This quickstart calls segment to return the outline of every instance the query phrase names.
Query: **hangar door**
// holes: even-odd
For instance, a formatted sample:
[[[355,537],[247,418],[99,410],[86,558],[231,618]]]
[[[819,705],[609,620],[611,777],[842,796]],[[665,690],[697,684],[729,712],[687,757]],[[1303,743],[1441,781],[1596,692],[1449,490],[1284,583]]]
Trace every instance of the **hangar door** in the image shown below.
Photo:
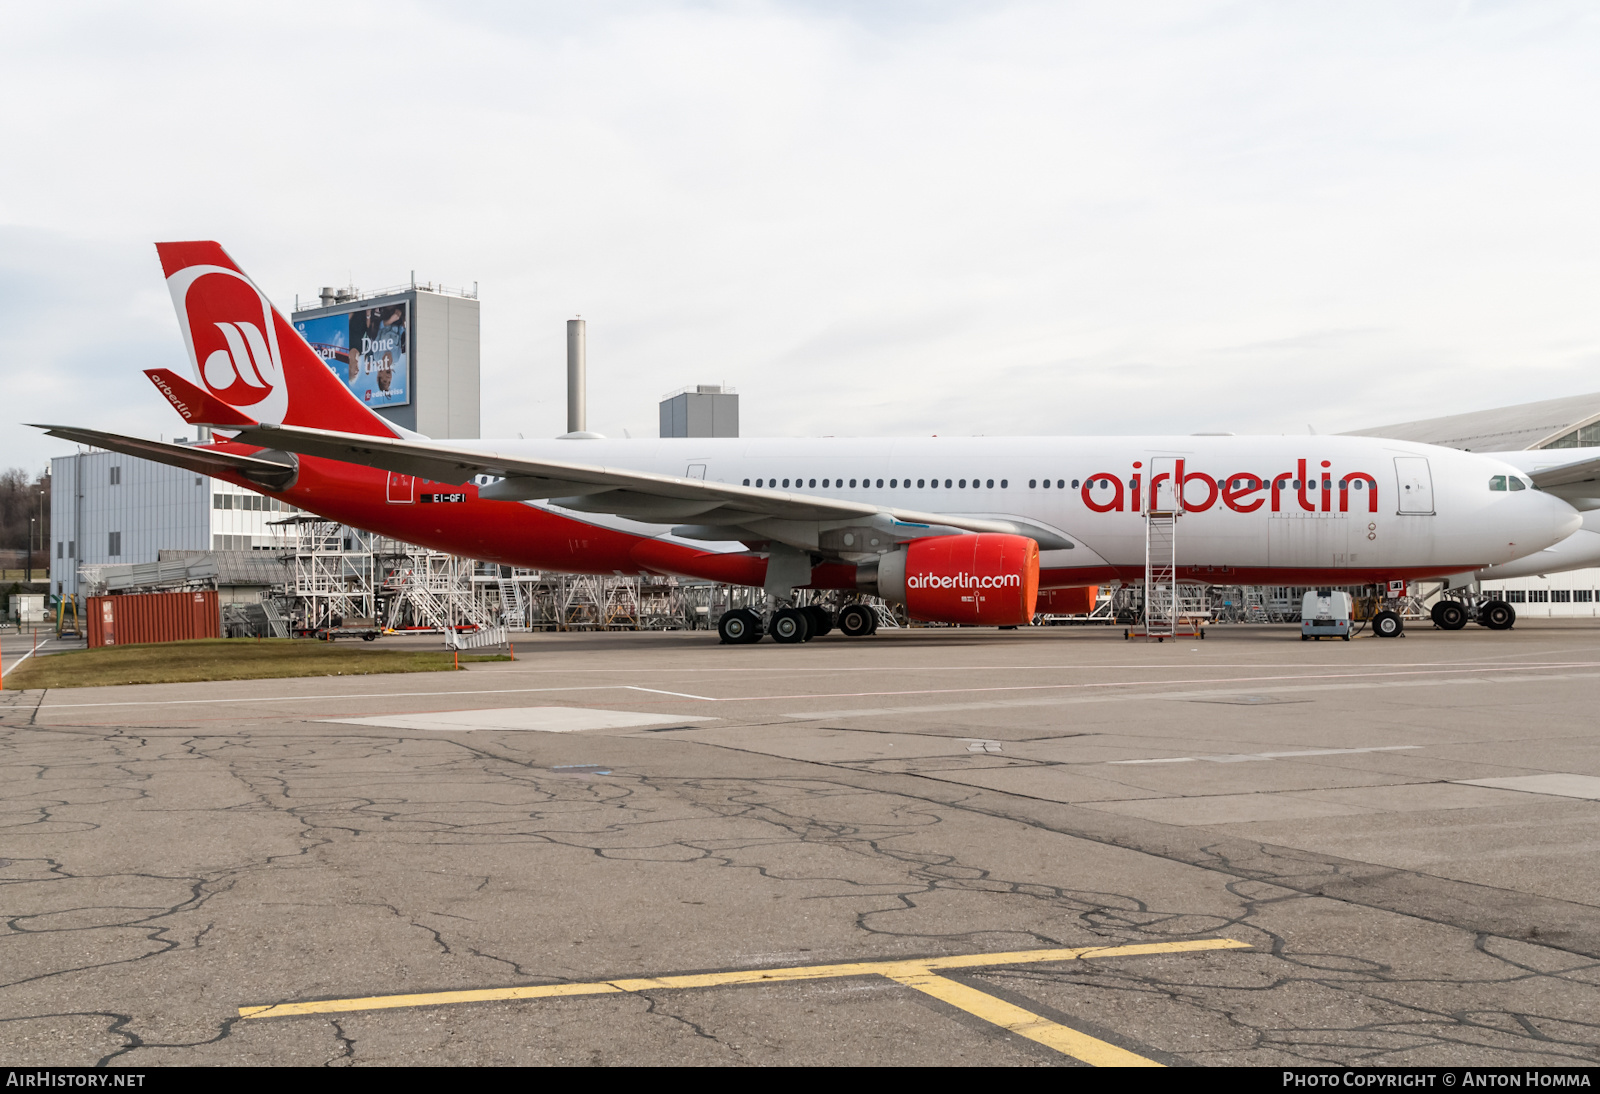
[[[1431,473],[1428,459],[1424,457],[1394,457],[1397,480],[1398,513],[1404,514],[1433,515],[1435,511]]]

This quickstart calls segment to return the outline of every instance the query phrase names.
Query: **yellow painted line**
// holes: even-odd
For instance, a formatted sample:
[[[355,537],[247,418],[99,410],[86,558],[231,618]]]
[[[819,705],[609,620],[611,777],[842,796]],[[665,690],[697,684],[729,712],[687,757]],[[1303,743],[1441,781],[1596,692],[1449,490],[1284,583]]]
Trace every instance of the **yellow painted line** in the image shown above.
[[[1160,1067],[1164,1065],[1040,1016],[1004,1000],[948,978],[925,972],[911,975],[889,975],[890,979],[924,993],[991,1023],[1096,1067]]]
[[[890,977],[920,975],[935,969],[968,968],[1052,962],[1108,957],[1150,955],[1250,947],[1231,938],[1182,942],[1035,950],[929,958],[663,976],[572,984],[537,985],[285,1003],[238,1008],[242,1019],[456,1004],[461,1003],[592,995],[655,990],[700,988],[875,975]]]
[[[322,1013],[334,1013],[361,1010],[411,1007],[473,1002],[617,993],[624,990],[608,982],[597,983],[538,985],[504,988],[450,991],[421,994],[380,996],[374,997],[246,1007],[238,1008],[241,1018]]]

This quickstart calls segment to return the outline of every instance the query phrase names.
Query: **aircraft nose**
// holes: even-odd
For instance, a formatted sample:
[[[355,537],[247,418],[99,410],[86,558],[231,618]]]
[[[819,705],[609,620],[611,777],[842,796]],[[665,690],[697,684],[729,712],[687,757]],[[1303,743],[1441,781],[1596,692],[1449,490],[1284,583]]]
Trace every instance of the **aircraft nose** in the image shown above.
[[[1581,514],[1564,500],[1541,492],[1537,492],[1532,495],[1539,499],[1541,512],[1538,530],[1542,538],[1547,539],[1547,545],[1552,545],[1569,537],[1583,527],[1583,519]]]

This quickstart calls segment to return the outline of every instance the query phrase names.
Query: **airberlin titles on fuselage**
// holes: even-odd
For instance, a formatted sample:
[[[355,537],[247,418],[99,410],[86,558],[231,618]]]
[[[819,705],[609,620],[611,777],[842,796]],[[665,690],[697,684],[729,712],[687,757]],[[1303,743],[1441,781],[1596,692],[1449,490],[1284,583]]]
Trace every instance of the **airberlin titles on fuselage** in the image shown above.
[[[1297,459],[1295,469],[1269,477],[1250,472],[1237,472],[1219,479],[1204,472],[1186,470],[1186,460],[1178,458],[1173,472],[1159,471],[1148,480],[1148,496],[1142,498],[1143,461],[1135,461],[1127,483],[1107,472],[1096,473],[1084,481],[1080,491],[1086,507],[1099,513],[1163,509],[1160,499],[1163,482],[1180,482],[1181,509],[1186,512],[1205,512],[1219,502],[1238,513],[1254,513],[1270,501],[1270,512],[1283,512],[1287,492],[1304,512],[1332,513],[1336,491],[1338,512],[1350,512],[1351,492],[1355,491],[1358,510],[1364,494],[1368,513],[1378,513],[1378,484],[1375,475],[1362,471],[1342,472],[1335,478],[1330,460],[1320,461],[1320,471],[1308,472],[1308,459]]]
[[[1174,480],[1183,482],[1183,511],[1204,513],[1219,502],[1237,513],[1253,513],[1270,502],[1270,512],[1283,512],[1288,493],[1302,511],[1332,513],[1337,492],[1337,512],[1350,512],[1352,490],[1360,512],[1363,497],[1367,513],[1378,513],[1378,481],[1372,473],[1360,471],[1333,473],[1331,460],[1320,461],[1320,470],[1308,473],[1308,459],[1296,459],[1296,468],[1270,477],[1246,471],[1219,478],[1204,472],[1187,470],[1186,458],[1176,458],[1173,472],[1159,471],[1145,484],[1143,461],[1134,461],[1127,481],[1110,472],[1096,472],[1081,481],[1072,480],[1087,508],[1096,513],[1137,512],[1160,508],[1161,484]],[[929,480],[889,479],[888,489],[923,489],[926,480],[934,490],[940,488],[940,477]],[[822,479],[822,489],[836,491],[846,488],[845,479]],[[945,478],[944,489],[967,489],[969,480]],[[973,478],[972,489],[994,489],[996,480]],[[794,479],[796,489],[817,489],[817,480]],[[756,487],[779,488],[778,479],[756,478]],[[873,490],[873,478],[860,479],[862,489]],[[1000,479],[1000,489],[1009,489],[1009,479]],[[1039,489],[1037,480],[1030,480],[1027,489]],[[848,487],[855,490],[858,479],[849,479]],[[884,489],[884,479],[878,478],[875,488]],[[1049,490],[1052,480],[1045,478],[1042,487]],[[484,483],[494,480],[489,476],[480,476]],[[782,488],[788,488],[790,479],[783,479]],[[1146,488],[1149,497],[1140,496]]]

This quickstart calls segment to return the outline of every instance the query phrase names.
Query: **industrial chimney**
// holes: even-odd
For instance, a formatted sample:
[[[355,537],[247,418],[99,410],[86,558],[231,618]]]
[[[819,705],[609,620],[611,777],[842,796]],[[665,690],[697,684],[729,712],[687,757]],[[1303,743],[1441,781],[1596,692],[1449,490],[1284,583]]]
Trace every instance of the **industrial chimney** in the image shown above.
[[[580,318],[567,320],[567,432],[573,434],[586,432],[586,322]]]

